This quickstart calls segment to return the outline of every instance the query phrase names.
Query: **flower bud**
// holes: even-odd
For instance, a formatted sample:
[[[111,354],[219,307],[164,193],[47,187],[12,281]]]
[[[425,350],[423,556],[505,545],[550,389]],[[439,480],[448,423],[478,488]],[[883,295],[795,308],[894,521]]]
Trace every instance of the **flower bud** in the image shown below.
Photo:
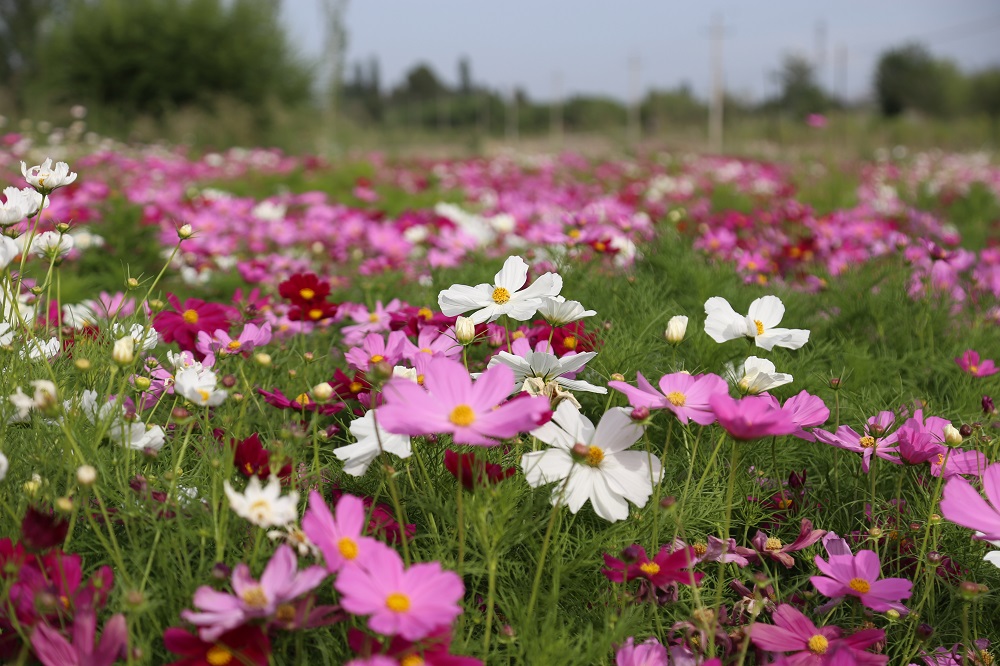
[[[305,352],[303,355],[303,359],[308,363],[312,363],[315,359],[315,355],[314,353],[310,351],[311,352]]]
[[[649,408],[645,406],[641,406],[633,409],[630,415],[631,419],[635,421],[644,421],[649,418],[650,414]]]
[[[916,629],[916,635],[918,639],[923,641],[927,640],[933,636],[934,632],[934,628],[927,623],[920,623]]]
[[[678,345],[684,339],[688,322],[688,317],[680,315],[671,318],[668,323],[664,336],[667,342],[674,345]]]
[[[55,229],[62,234],[64,234],[69,231],[70,225],[64,222],[60,222],[55,225]]]
[[[78,358],[74,360],[74,364],[77,370],[81,372],[85,372],[89,371],[92,367],[91,363],[88,359],[84,358]]]
[[[959,430],[952,425],[949,424],[944,427],[944,435],[946,443],[952,446],[956,446],[962,443],[963,437]]]
[[[571,449],[571,453],[574,458],[579,460],[586,459],[589,453],[589,447],[585,444],[577,442]]]
[[[231,388],[235,387],[238,381],[235,375],[231,374],[227,374],[222,377],[220,381],[221,385],[227,388]]]
[[[899,620],[900,614],[897,610],[890,608],[885,612],[885,616],[891,621]]]
[[[625,376],[620,373],[614,373],[609,377],[613,381],[619,381],[624,382],[625,380]]]
[[[633,544],[624,548],[621,553],[621,558],[624,562],[631,563],[637,561],[641,554],[641,547],[637,544]]]
[[[72,512],[74,507],[72,499],[64,496],[57,499],[54,503],[54,508],[63,513],[68,513]]]
[[[943,560],[943,556],[940,552],[936,551],[931,551],[927,553],[926,558],[928,565],[936,567],[940,565]]]
[[[129,277],[126,281],[126,288],[129,290],[133,290],[139,288],[140,284],[137,278]]]
[[[270,355],[266,353],[261,352],[255,354],[254,357],[255,362],[263,367],[269,367],[272,363],[272,359]]]
[[[134,379],[134,384],[137,390],[141,391],[145,391],[149,389],[151,385],[151,380],[144,376],[136,376]]]
[[[112,353],[112,359],[119,365],[123,366],[131,364],[134,360],[134,352],[135,342],[131,335],[126,335],[115,342]]]
[[[829,384],[830,388],[836,391],[840,389],[842,381],[840,377],[834,377],[829,380]]]
[[[470,318],[459,316],[455,323],[455,327],[456,339],[460,344],[465,345],[471,344],[475,338],[475,325]]]
[[[322,382],[313,387],[312,392],[314,399],[318,402],[325,402],[331,399],[334,393],[333,387],[327,382]]]
[[[78,483],[82,486],[91,486],[96,482],[97,476],[97,471],[93,466],[84,464],[78,468],[76,474]]]
[[[185,224],[178,228],[177,232],[179,240],[184,240],[190,238],[193,234],[193,227],[189,224]]]
[[[983,395],[981,405],[982,405],[982,409],[985,415],[992,415],[998,413],[993,400],[990,395]]]
[[[970,601],[974,600],[980,596],[982,592],[981,587],[979,584],[973,581],[962,581],[959,586],[959,592],[962,598]]]
[[[969,424],[964,424],[959,428],[959,432],[962,437],[968,437],[972,434],[973,430],[973,426]]]

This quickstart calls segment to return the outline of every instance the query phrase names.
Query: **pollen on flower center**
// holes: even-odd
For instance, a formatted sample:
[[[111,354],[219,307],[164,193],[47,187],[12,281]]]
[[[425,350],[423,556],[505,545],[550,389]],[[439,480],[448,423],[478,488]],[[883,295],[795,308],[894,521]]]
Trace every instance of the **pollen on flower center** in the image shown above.
[[[212,666],[225,666],[229,664],[233,661],[233,653],[223,645],[216,644],[209,648],[205,654],[205,660]]]
[[[352,393],[360,393],[364,387],[362,383],[356,381],[350,383],[348,387]]]
[[[196,324],[199,320],[199,316],[197,312],[193,309],[189,309],[182,314],[182,318],[184,322],[191,325]]]
[[[650,576],[654,576],[660,572],[660,566],[654,562],[646,562],[640,565],[640,570],[644,573]]]
[[[242,345],[237,339],[232,341],[227,344],[227,349],[231,351],[235,351],[240,349]]]
[[[499,305],[503,305],[507,303],[510,299],[510,292],[506,288],[502,287],[496,287],[493,291],[492,295],[492,299],[495,303]]]
[[[297,395],[294,401],[298,403],[304,407],[311,403],[309,396],[305,393]]]
[[[756,329],[756,335],[762,335],[764,332],[764,327],[763,323],[759,320],[754,320],[754,322]]]
[[[314,290],[307,287],[300,290],[299,294],[303,300],[312,300],[316,294]]]
[[[563,338],[562,343],[564,347],[571,350],[576,349],[578,342],[577,338],[573,336],[567,336]]]
[[[453,408],[453,409],[449,415],[449,421],[455,425],[462,427],[466,427],[472,424],[476,418],[475,413],[471,407],[464,404],[460,404]]]
[[[202,400],[206,402],[210,399],[210,392],[204,389],[196,389],[198,394],[201,396]]]
[[[378,315],[375,313],[370,313],[368,318],[370,323],[376,323],[378,320]]]
[[[380,354],[376,354],[371,357],[370,361],[373,363],[378,363],[384,360],[385,360],[385,356]]]
[[[346,560],[354,560],[358,554],[358,545],[354,540],[348,537],[344,537],[339,540],[337,545],[340,553]]]
[[[860,438],[859,445],[863,448],[872,448],[876,446],[876,441],[874,437],[866,435]]]
[[[978,374],[979,370],[978,366],[976,365],[970,365],[969,368],[969,372],[972,374]]]
[[[390,610],[396,612],[406,612],[410,607],[410,600],[406,595],[398,592],[393,592],[386,597],[386,607]]]
[[[769,537],[766,541],[765,550],[772,552],[780,551],[783,545],[780,539],[775,537]]]
[[[686,397],[684,393],[677,391],[671,391],[666,396],[667,400],[674,406],[679,407],[683,407],[686,403]]]
[[[807,644],[809,650],[815,654],[822,655],[826,653],[829,645],[828,639],[818,633],[810,638]]]
[[[399,662],[400,666],[425,666],[426,662],[420,655],[414,654],[410,654],[401,658]]]
[[[426,320],[430,320],[433,316],[433,312],[429,308],[425,307],[421,307],[416,314]]]
[[[258,609],[266,607],[268,602],[267,597],[260,585],[248,588],[242,592],[241,598],[245,605],[251,608]]]
[[[281,622],[288,623],[292,622],[295,619],[296,613],[295,607],[291,604],[287,603],[279,605],[276,609],[275,614],[276,619]]]
[[[867,580],[859,578],[852,578],[849,582],[848,586],[853,590],[861,594],[866,594],[870,591],[871,587],[870,583]]]
[[[697,542],[692,546],[694,550],[696,555],[700,557],[706,554],[708,549],[707,544],[701,542]]]
[[[604,459],[604,453],[602,449],[596,446],[589,446],[586,458],[586,463],[593,467],[598,467]]]
[[[253,502],[249,507],[249,513],[258,518],[258,522],[262,522],[263,518],[268,518],[271,514],[271,505],[269,501],[264,499],[260,499]]]
[[[311,319],[317,320],[322,318],[323,314],[323,310],[318,308],[310,309],[308,313]]]

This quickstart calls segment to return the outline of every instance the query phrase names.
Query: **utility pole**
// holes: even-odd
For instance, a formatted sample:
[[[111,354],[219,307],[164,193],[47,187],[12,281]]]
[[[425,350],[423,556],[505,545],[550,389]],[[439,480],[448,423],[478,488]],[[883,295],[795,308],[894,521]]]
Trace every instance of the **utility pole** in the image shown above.
[[[553,95],[550,110],[550,132],[557,145],[561,147],[563,142],[563,134],[564,130],[563,123],[562,76],[560,72],[555,72],[552,79]]]
[[[826,54],[827,25],[825,20],[819,20],[816,25],[815,32],[815,47],[814,64],[816,71],[816,79],[820,87],[824,87],[825,78]]]
[[[723,116],[724,94],[724,76],[723,53],[724,28],[722,15],[718,13],[713,18],[710,35],[712,44],[711,49],[712,71],[712,89],[709,112],[709,147],[712,152],[721,153],[723,148]]]
[[[641,62],[639,56],[631,56],[629,60],[629,92],[627,126],[627,140],[629,147],[637,148],[641,137],[640,118],[640,74]]]
[[[347,42],[347,34],[344,18],[349,0],[323,0],[322,8],[324,15],[324,24],[325,32],[324,36],[323,57],[326,73],[324,84],[329,86],[326,97],[329,115],[331,122],[336,122],[337,104],[343,76]]]
[[[842,104],[846,105],[848,100],[848,91],[847,87],[848,81],[848,47],[842,43],[836,50],[835,65],[835,74],[837,94]]]

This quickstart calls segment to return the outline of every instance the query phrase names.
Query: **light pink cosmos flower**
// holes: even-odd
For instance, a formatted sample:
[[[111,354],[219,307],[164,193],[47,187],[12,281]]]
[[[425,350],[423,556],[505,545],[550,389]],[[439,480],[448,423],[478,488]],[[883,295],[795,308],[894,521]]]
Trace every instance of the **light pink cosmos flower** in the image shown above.
[[[620,646],[616,652],[615,659],[616,666],[669,666],[669,657],[667,649],[654,636],[641,643],[636,644],[633,637],[629,637],[624,644]]]
[[[74,619],[72,633],[72,644],[56,629],[44,623],[38,624],[31,635],[31,644],[39,660],[45,666],[110,666],[122,658],[127,648],[128,634],[125,617],[120,613],[113,616],[106,622],[100,640],[96,646],[96,613],[91,607],[77,613]]]
[[[331,513],[321,494],[314,490],[309,494],[309,507],[306,511],[302,520],[302,529],[306,535],[322,552],[329,572],[336,572],[345,566],[365,561],[368,551],[378,542],[373,538],[361,536],[367,523],[367,514],[363,501],[357,497],[347,494],[342,495],[337,502],[335,510],[336,519]]]
[[[363,567],[347,567],[341,570],[335,582],[335,587],[341,596],[341,607],[355,615],[370,615],[368,626],[374,631],[387,636],[399,635],[410,641],[422,639],[435,630],[450,625],[462,611],[458,603],[464,594],[464,586],[460,577],[453,572],[442,570],[438,562],[414,564],[407,570],[397,552],[382,543],[370,550]]]
[[[387,340],[377,333],[372,333],[365,336],[360,347],[353,347],[345,355],[346,360],[354,367],[366,372],[376,363],[385,362],[391,366],[396,364],[402,357],[407,340],[406,335],[403,331],[393,331],[389,335]]]
[[[709,403],[719,423],[734,439],[748,441],[767,436],[786,435],[795,432],[799,426],[768,396],[748,396],[736,401],[727,394],[715,394],[710,398]]]
[[[946,482],[940,504],[941,514],[950,521],[981,533],[976,537],[992,541],[1000,540],[1000,462],[987,466],[982,475],[982,484],[986,497],[985,501],[971,484],[960,476],[954,476]]]
[[[828,562],[817,555],[814,561],[816,565],[825,576],[813,576],[809,579],[820,593],[832,598],[855,596],[867,607],[877,612],[884,612],[890,609],[906,614],[909,610],[899,601],[911,596],[912,581],[901,578],[881,579],[880,561],[877,554],[870,550],[861,550],[856,553],[830,554]]]
[[[449,358],[458,358],[461,354],[463,346],[456,341],[456,336],[452,330],[442,332],[428,325],[419,331],[416,343],[411,342],[408,338],[404,343],[402,357],[414,363],[417,358],[429,358],[433,356],[445,356]]]
[[[379,300],[373,310],[369,311],[363,307],[351,307],[346,314],[357,323],[343,327],[342,332],[346,344],[353,345],[359,342],[368,334],[389,330],[391,321],[391,315],[403,307],[399,299],[394,299],[385,306]]]
[[[279,605],[291,602],[317,587],[327,575],[327,571],[321,566],[311,566],[301,571],[297,571],[297,560],[293,550],[287,545],[280,545],[266,566],[259,582],[250,577],[249,567],[244,562],[236,566],[232,578],[233,594],[217,591],[207,586],[199,587],[193,598],[193,605],[201,611],[183,610],[180,617],[198,627],[200,638],[205,641],[215,641],[223,634],[254,618],[265,618],[274,614]]]
[[[861,435],[847,425],[839,427],[835,433],[819,430],[812,431],[816,441],[857,453],[861,453],[863,457],[862,466],[865,473],[869,472],[872,455],[875,455],[894,464],[901,464],[898,448],[898,434],[894,433],[884,438],[878,438],[870,434]]]
[[[815,441],[816,437],[813,433],[804,429],[821,425],[829,419],[830,412],[822,399],[803,390],[798,394],[786,400],[782,408],[798,426],[798,430],[792,433],[795,437],[808,441]]]
[[[691,420],[701,425],[709,425],[717,419],[708,402],[713,395],[728,395],[728,386],[722,378],[714,374],[699,375],[695,376],[685,373],[675,373],[664,375],[659,381],[660,391],[656,390],[642,374],[637,372],[637,388],[621,381],[608,382],[608,386],[624,393],[633,407],[645,407],[651,409],[668,409],[684,424]]]
[[[514,389],[514,372],[502,364],[486,370],[474,383],[462,363],[446,358],[435,358],[427,365],[423,386],[402,378],[394,378],[386,384],[383,394],[385,402],[379,409],[380,424],[387,432],[412,435],[451,433],[456,443],[491,446],[518,433],[533,430],[543,423],[550,412],[549,400],[543,397],[520,397],[498,406]]]
[[[205,356],[225,356],[251,352],[254,348],[268,344],[272,338],[271,323],[266,323],[262,326],[258,326],[252,323],[247,323],[240,335],[234,339],[224,330],[218,329],[211,335],[204,331],[199,331],[195,348]]]
[[[826,664],[882,665],[888,663],[888,656],[868,653],[862,650],[884,640],[885,634],[882,629],[870,629],[857,632],[845,638],[841,638],[842,630],[835,626],[818,627],[803,614],[791,605],[782,604],[772,613],[773,625],[755,623],[751,629],[751,639],[757,648],[774,653],[786,653],[779,663],[789,666],[818,666]]]
[[[955,358],[955,361],[962,370],[973,376],[982,377],[989,376],[1000,372],[1000,368],[997,368],[993,360],[981,360],[980,355],[975,351],[970,349],[965,351],[960,357]]]

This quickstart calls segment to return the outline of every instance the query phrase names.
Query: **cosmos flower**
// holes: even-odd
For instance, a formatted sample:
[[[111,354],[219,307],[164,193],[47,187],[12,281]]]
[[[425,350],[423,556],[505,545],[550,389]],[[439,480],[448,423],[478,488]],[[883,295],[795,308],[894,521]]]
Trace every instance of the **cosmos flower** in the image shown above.
[[[720,343],[744,337],[752,338],[758,347],[769,350],[776,346],[791,349],[799,349],[809,340],[809,330],[777,328],[784,314],[784,306],[778,297],[771,295],[759,298],[752,302],[746,316],[738,314],[723,297],[712,297],[705,302],[706,319],[705,324],[705,331],[714,340]]]
[[[526,288],[528,265],[521,257],[511,256],[505,262],[503,267],[495,276],[494,284],[481,284],[474,287],[456,284],[440,292],[438,301],[440,310],[447,316],[458,316],[475,309],[470,318],[475,324],[491,322],[504,315],[516,320],[525,321],[533,317],[541,305],[542,299],[557,296],[562,289],[562,277],[550,272],[542,275]]]
[[[633,407],[645,407],[649,409],[668,409],[685,425],[690,419],[701,425],[709,425],[715,421],[715,415],[710,406],[709,399],[715,394],[727,394],[728,390],[725,381],[715,374],[708,374],[695,376],[685,373],[675,373],[664,375],[659,381],[658,392],[641,373],[637,373],[637,388],[620,381],[609,382],[608,386],[624,393]]]
[[[224,482],[225,493],[234,512],[250,522],[260,527],[282,527],[296,521],[298,517],[297,507],[298,492],[292,491],[286,496],[281,496],[280,480],[275,476],[270,477],[267,485],[262,487],[258,476],[251,476],[243,494],[235,491],[228,481]]]
[[[911,596],[912,582],[902,578],[881,578],[880,560],[877,554],[870,550],[861,550],[854,554],[849,553],[831,554],[828,561],[817,555],[814,561],[824,576],[811,576],[810,581],[821,594],[834,599],[846,596],[856,596],[863,605],[877,612],[884,612],[892,609],[905,614],[909,611],[900,601]]]
[[[975,377],[986,377],[1000,372],[1000,368],[997,368],[993,360],[981,360],[980,355],[975,351],[970,349],[965,351],[960,357],[955,358],[955,361],[962,370]]]

